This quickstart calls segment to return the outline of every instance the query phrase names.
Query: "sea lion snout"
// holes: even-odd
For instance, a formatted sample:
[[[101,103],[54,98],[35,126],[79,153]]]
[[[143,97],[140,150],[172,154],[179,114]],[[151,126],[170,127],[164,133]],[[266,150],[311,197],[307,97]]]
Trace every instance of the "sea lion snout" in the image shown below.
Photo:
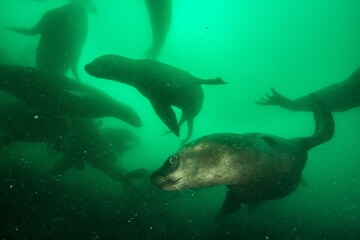
[[[168,176],[163,174],[163,171],[157,170],[159,171],[155,171],[151,176],[151,181],[154,185],[163,190],[173,190],[179,182],[181,179],[181,177],[175,178],[177,179],[172,179],[172,177]]]
[[[89,63],[84,66],[85,71],[89,74],[92,75],[96,72],[94,71],[95,69],[93,65],[92,62]]]
[[[160,188],[162,187],[160,186],[164,186],[167,182],[167,181],[166,177],[160,175],[159,176],[157,172],[153,173],[151,176],[151,180],[154,185]]]

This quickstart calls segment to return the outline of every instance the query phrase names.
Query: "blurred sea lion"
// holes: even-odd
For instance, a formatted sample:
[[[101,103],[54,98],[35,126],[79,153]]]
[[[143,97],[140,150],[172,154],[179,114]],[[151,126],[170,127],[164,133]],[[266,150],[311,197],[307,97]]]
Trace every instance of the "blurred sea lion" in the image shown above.
[[[0,88],[21,100],[36,110],[41,111],[42,115],[55,116],[65,115],[72,117],[86,117],[91,118],[114,117],[134,126],[138,127],[142,126],[141,119],[131,107],[119,102],[100,90],[90,86],[61,75],[49,73],[36,68],[16,66],[0,66]]]
[[[71,67],[71,69],[75,79],[79,80],[79,76],[77,66],[87,36],[88,28],[88,22],[87,13],[83,3],[87,2],[83,0],[81,1],[74,1],[61,7],[50,10],[44,14],[36,25],[31,28],[8,27],[6,28],[15,32],[29,36],[40,34],[41,36],[37,47],[36,58],[36,64],[39,69],[50,72],[65,75]]]
[[[171,24],[172,16],[172,0],[145,0],[147,7],[150,19],[152,30],[152,36],[153,40],[150,48],[146,53],[149,58],[153,59],[157,58],[164,44],[168,32]]]

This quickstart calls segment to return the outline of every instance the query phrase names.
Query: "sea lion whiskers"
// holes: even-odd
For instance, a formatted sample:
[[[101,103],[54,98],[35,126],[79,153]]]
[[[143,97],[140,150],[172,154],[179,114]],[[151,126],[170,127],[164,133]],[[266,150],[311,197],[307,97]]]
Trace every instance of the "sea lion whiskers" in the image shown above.
[[[184,190],[183,192],[180,188],[176,187],[177,190],[183,195],[184,195]]]
[[[187,188],[183,189],[189,192],[193,195],[197,194],[196,193],[196,192],[191,190]]]

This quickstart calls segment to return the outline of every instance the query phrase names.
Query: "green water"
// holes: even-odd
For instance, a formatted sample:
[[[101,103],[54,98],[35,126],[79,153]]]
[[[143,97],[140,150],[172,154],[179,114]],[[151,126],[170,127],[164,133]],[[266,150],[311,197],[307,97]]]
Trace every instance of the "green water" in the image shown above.
[[[121,185],[98,170],[88,166],[83,170],[70,170],[53,179],[50,173],[55,161],[47,153],[43,144],[16,143],[2,149],[0,169],[0,239],[295,239],[360,239],[360,179],[359,174],[360,138],[359,107],[345,112],[334,113],[336,129],[332,140],[309,151],[309,158],[302,175],[308,186],[300,185],[296,191],[283,199],[267,201],[250,216],[245,210],[241,209],[218,222],[213,221],[225,197],[226,188],[222,186],[182,193],[157,191],[147,179],[135,182],[140,192],[137,197],[128,197]],[[227,0],[173,0],[173,19],[166,41],[158,60],[180,68],[200,78],[222,77],[229,85],[203,86],[205,97],[203,109],[196,118],[192,140],[208,134],[222,132],[264,132],[288,138],[311,135],[314,130],[313,115],[306,112],[294,112],[272,106],[261,106],[253,103],[274,87],[289,98],[296,98],[347,78],[360,64],[360,2],[356,0],[251,1]],[[185,125],[179,138],[172,134],[162,135],[167,128],[156,115],[147,99],[130,86],[90,77],[82,67],[98,56],[110,53],[141,59],[151,44],[151,28],[145,2],[141,0],[124,1],[110,0],[105,1],[93,0],[99,10],[99,15],[89,14],[89,33],[79,63],[80,80],[107,92],[121,102],[131,105],[139,114],[144,124],[143,128],[135,128],[113,119],[104,119],[105,126],[123,126],[130,129],[140,138],[141,144],[124,154],[118,164],[128,171],[140,168],[156,170],[178,147],[187,130]],[[45,11],[63,5],[65,1],[0,0],[0,26],[32,27]],[[35,50],[39,37],[25,37],[0,28],[0,50],[4,56],[4,62],[35,67]]]

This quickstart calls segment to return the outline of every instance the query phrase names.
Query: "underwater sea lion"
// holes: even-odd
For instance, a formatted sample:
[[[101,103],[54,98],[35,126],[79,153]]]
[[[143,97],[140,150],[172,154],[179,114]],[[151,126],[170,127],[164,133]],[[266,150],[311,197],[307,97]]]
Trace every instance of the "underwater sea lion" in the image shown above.
[[[147,56],[150,58],[155,59],[157,58],[163,46],[168,32],[170,27],[172,16],[172,0],[145,0],[147,7],[150,19],[152,30],[152,34],[153,40],[152,45],[147,52]]]
[[[54,169],[54,173],[58,174],[71,168],[83,169],[86,164],[88,164],[97,169],[103,172],[116,181],[123,183],[125,187],[133,188],[131,181],[137,179],[141,179],[149,175],[145,169],[138,169],[128,173],[118,165],[118,153],[110,141],[99,128],[95,121],[91,119],[81,118],[71,118],[70,121],[72,132],[69,138],[68,148],[64,149],[64,156],[59,160]]]
[[[356,107],[360,107],[360,68],[358,68],[346,79],[342,81],[323,88],[319,90],[312,93],[317,95],[324,103],[330,111],[335,112],[341,112],[349,110]],[[280,94],[272,87],[272,95],[266,94],[266,97],[260,99],[255,103],[262,105],[277,105],[286,109],[294,111],[312,111],[311,102],[311,94],[298,98],[294,100],[289,99],[284,96]]]
[[[313,104],[314,116],[316,124],[315,131],[312,136],[287,139],[267,134],[257,133],[236,134],[232,133],[222,133],[205,136],[185,145],[167,159],[161,168],[153,173],[151,177],[152,182],[161,189],[169,191],[195,187],[203,187],[217,185],[227,185],[227,196],[217,217],[218,219],[238,209],[242,203],[260,203],[266,200],[283,198],[295,190],[301,181],[301,176],[308,157],[308,150],[331,139],[334,133],[334,122],[330,111],[320,102],[316,100]]]
[[[91,118],[114,117],[127,123],[137,127],[142,126],[140,118],[134,110],[130,107],[117,101],[105,93],[100,90],[64,76],[42,71],[36,68],[16,66],[0,66],[0,88],[23,101],[28,105],[42,113],[42,115],[55,116],[66,115],[72,117],[86,117]]]
[[[41,36],[38,45],[36,55],[36,63],[37,67],[43,70],[64,75],[71,68],[73,74],[75,79],[79,80],[78,70],[77,69],[78,61],[82,51],[83,46],[87,37],[88,27],[88,20],[86,10],[80,2],[74,1],[76,2],[69,3],[61,7],[50,10],[43,15],[38,23],[34,27],[29,29],[25,28],[11,27],[6,28],[18,33],[30,36],[40,34]]]
[[[203,80],[193,76],[187,72],[164,63],[148,59],[132,59],[116,55],[104,55],[97,58],[85,66],[86,72],[95,77],[118,81],[134,87],[144,96],[149,99],[156,113],[159,117],[176,136],[180,136],[180,127],[186,120],[188,125],[188,134],[184,141],[185,142],[191,137],[193,129],[193,123],[194,119],[199,113],[202,108],[204,97],[203,89],[200,84],[227,84],[220,78]],[[182,115],[178,124],[176,116],[171,106],[179,107],[182,111]]]

